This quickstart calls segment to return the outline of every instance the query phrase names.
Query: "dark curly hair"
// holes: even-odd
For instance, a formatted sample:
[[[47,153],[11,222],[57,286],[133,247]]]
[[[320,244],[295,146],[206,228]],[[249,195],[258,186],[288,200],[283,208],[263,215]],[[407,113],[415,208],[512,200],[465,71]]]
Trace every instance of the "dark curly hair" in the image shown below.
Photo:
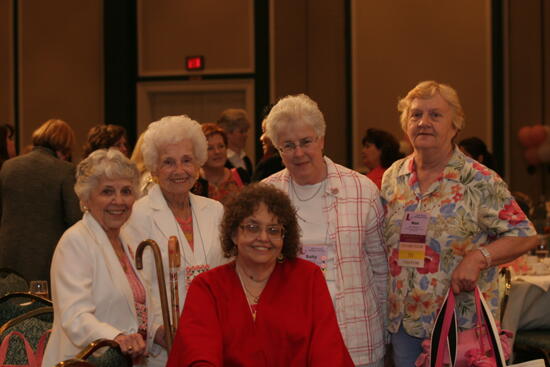
[[[100,149],[108,149],[116,144],[122,137],[126,137],[126,130],[122,126],[109,124],[107,125],[101,125],[95,126],[90,129],[88,133],[87,141],[83,147],[83,159],[87,157],[94,151]]]
[[[271,185],[263,183],[255,183],[245,187],[229,199],[225,206],[225,210],[221,226],[221,238],[222,248],[225,257],[229,258],[237,254],[237,248],[232,239],[233,235],[237,232],[238,228],[246,218],[254,214],[261,202],[266,205],[268,212],[273,214],[284,228],[284,234],[282,252],[283,256],[287,259],[295,259],[300,248],[300,231],[296,217],[296,211],[291,202],[287,194]]]
[[[391,134],[385,131],[372,128],[368,128],[362,140],[362,145],[365,145],[367,143],[375,145],[377,149],[381,151],[380,159],[382,168],[389,168],[395,161],[404,157],[404,156],[400,151],[400,146],[398,140]]]

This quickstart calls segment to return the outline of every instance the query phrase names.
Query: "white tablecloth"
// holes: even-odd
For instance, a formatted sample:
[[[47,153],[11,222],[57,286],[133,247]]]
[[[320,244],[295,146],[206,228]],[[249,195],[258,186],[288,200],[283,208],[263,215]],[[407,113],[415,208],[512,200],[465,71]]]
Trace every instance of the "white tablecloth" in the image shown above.
[[[502,320],[502,328],[514,332],[514,337],[517,330],[521,329],[524,330],[545,328],[550,329],[550,291],[544,291],[540,286],[525,281],[513,280],[508,302]],[[541,278],[533,283],[540,283],[550,276],[547,275],[543,276],[533,276]]]

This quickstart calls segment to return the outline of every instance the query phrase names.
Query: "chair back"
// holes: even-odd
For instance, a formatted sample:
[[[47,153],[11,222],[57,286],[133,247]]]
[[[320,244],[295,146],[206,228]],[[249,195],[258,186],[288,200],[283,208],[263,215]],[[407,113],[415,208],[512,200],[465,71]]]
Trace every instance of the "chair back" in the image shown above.
[[[502,267],[499,272],[499,282],[503,282],[502,293],[500,299],[500,321],[502,322],[508,301],[511,290],[512,284],[510,268],[506,267]]]
[[[44,307],[40,309],[36,309],[9,321],[0,328],[0,339],[2,340],[13,331],[17,331],[21,333],[29,343],[32,348],[41,358],[49,335],[49,331],[52,327],[53,311],[53,307]],[[6,364],[17,365],[22,365],[27,363],[27,355],[23,341],[19,339],[11,339],[8,348],[7,356],[5,362]],[[49,317],[50,321],[42,320]]]
[[[6,294],[14,292],[25,292],[29,290],[29,285],[26,279],[21,275],[15,271],[11,269],[7,268],[0,268],[0,297]]]
[[[45,307],[51,307],[52,303],[50,300],[36,295],[24,292],[14,292],[0,297],[0,327],[2,326],[7,322],[21,315],[23,315],[33,310]],[[53,321],[47,319],[44,321]]]

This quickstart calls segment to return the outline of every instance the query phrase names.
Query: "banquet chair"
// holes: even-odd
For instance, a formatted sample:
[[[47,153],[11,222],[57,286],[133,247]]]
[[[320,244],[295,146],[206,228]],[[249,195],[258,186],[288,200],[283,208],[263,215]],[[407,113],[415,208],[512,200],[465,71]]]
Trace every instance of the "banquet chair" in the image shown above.
[[[0,326],[3,325],[10,320],[16,318],[17,316],[25,314],[37,308],[52,306],[52,302],[49,300],[40,296],[24,292],[13,292],[0,297]]]
[[[502,267],[499,271],[499,282],[500,304],[500,321],[502,322],[508,301],[512,285],[510,268],[506,267]]]
[[[90,364],[88,365],[80,364],[58,364],[58,366],[82,366],[105,367],[132,367],[132,359],[128,356],[121,353],[119,345],[116,341],[107,339],[99,339],[91,343],[76,355],[74,359],[63,362],[61,363],[68,363],[85,362]],[[95,353],[102,349],[106,349],[101,354]]]
[[[15,271],[11,269],[7,268],[0,268],[0,296],[10,293],[15,292],[25,292],[29,290],[29,285],[27,280],[21,275]]]
[[[43,307],[31,311],[17,317],[9,321],[0,327],[0,338],[2,340],[13,331],[18,331],[23,335],[35,352],[40,347],[43,353],[49,335],[49,331],[52,327],[53,311],[53,307]],[[5,361],[6,365],[21,365],[28,363],[24,344],[19,338],[12,338],[9,343],[8,350]],[[41,339],[43,339],[40,346]]]

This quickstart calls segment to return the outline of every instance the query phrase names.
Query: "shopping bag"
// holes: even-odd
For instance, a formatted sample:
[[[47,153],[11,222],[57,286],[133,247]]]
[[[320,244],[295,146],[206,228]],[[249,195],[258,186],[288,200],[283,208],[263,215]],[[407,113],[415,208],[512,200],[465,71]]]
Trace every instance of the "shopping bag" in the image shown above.
[[[505,360],[509,358],[511,349],[510,343],[512,332],[498,330],[491,312],[477,287],[475,288],[474,295],[477,317],[476,327],[472,329],[458,332],[455,310],[455,295],[449,291],[437,316],[432,333],[431,339],[426,339],[422,344],[424,350],[415,363],[417,367],[440,367],[444,366],[465,367],[506,367]]]

